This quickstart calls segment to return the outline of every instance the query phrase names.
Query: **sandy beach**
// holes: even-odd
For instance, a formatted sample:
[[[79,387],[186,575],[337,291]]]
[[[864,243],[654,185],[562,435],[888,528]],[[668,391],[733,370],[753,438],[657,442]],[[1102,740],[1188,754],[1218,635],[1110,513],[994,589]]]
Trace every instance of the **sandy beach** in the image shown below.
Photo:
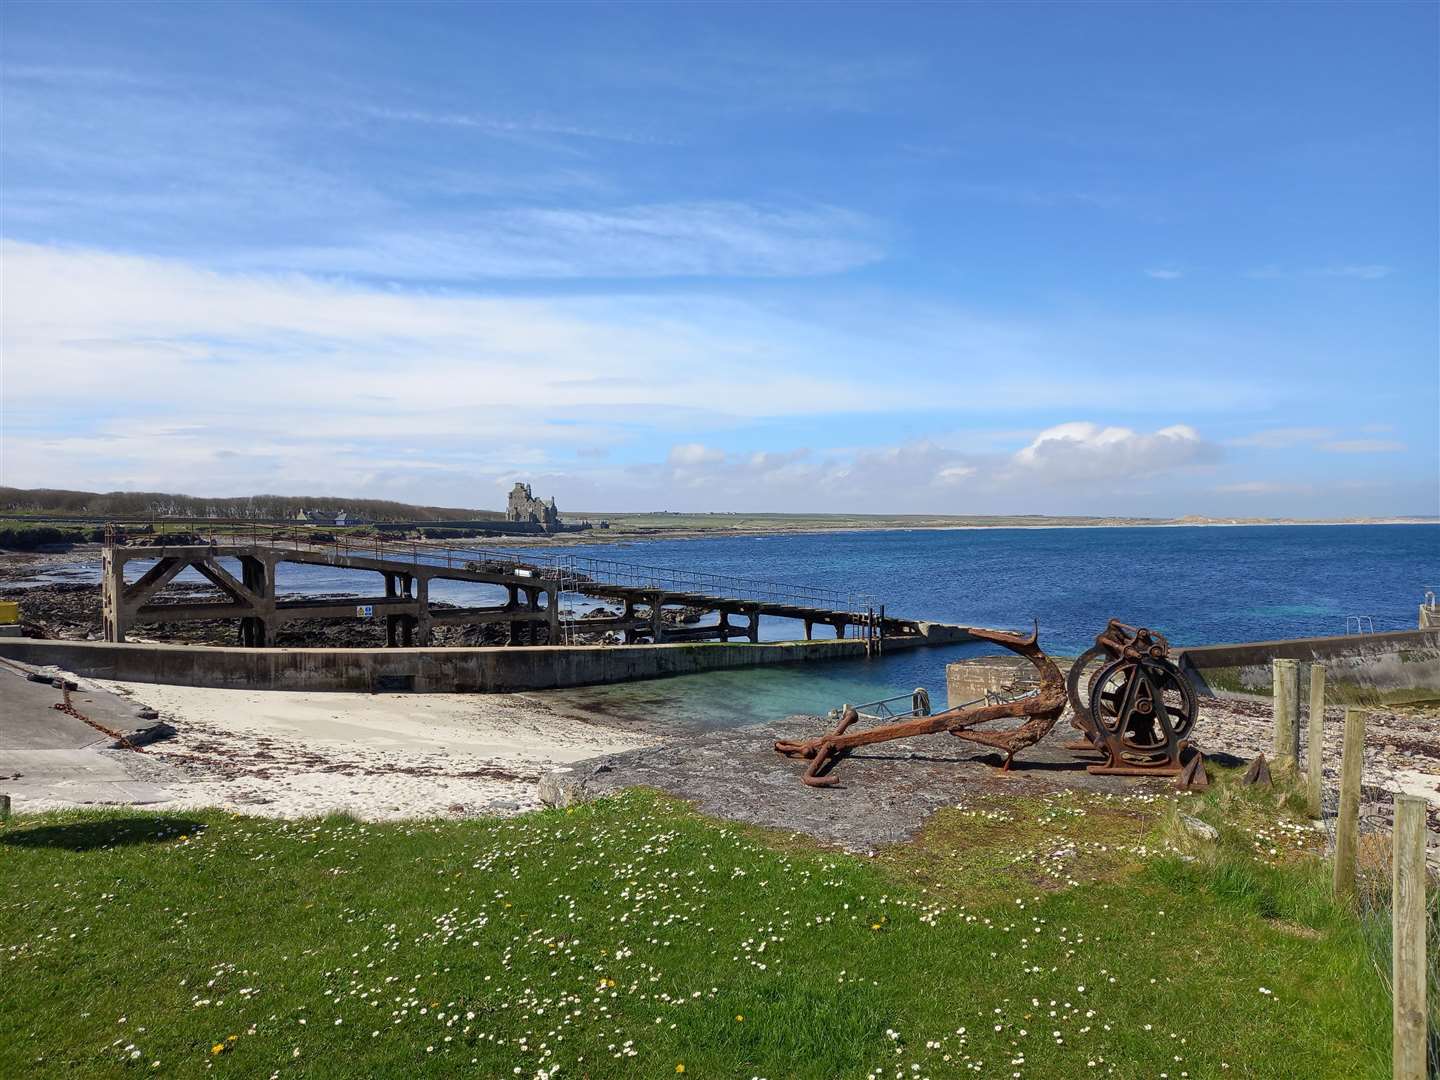
[[[655,738],[558,715],[543,704],[520,695],[374,695],[232,690],[81,680],[85,684],[149,705],[178,730],[176,736],[147,746],[145,754],[104,750],[137,779],[156,783],[175,797],[157,808],[215,807],[268,816],[299,817],[342,811],[370,820],[519,812],[539,806],[536,789],[539,777],[559,764],[651,744]],[[27,803],[27,811],[48,808]]]

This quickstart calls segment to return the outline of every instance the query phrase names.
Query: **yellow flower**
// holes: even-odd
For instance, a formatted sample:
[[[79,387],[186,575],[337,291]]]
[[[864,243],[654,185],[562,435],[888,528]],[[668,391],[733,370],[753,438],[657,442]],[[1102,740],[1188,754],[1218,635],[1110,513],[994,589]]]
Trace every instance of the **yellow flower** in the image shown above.
[[[741,1014],[737,1014],[735,1017],[736,1022],[743,1022],[745,1017]]]
[[[685,1071],[685,1067],[683,1063],[677,1063],[675,1070],[677,1074],[683,1074]]]
[[[217,1055],[221,1053],[226,1049],[225,1044],[221,1043],[218,1043],[213,1046],[211,1051],[212,1055]]]

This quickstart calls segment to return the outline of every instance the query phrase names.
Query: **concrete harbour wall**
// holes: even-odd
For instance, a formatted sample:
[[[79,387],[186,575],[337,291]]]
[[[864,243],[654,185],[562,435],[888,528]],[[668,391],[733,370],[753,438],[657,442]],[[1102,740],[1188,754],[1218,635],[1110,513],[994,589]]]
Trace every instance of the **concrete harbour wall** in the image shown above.
[[[1178,650],[1177,661],[1201,692],[1223,697],[1229,694],[1270,695],[1272,679],[1271,661],[1278,658],[1325,665],[1327,698],[1333,703],[1362,704],[1398,704],[1440,701],[1440,628],[1431,629],[1195,647]]]
[[[84,642],[17,638],[0,640],[0,657],[35,665],[52,665],[82,676],[136,682],[231,688],[320,691],[499,692],[547,689],[602,684],[757,665],[863,658],[866,644],[858,639],[753,644],[715,642],[625,646],[319,649],[220,647],[134,643]]]
[[[1272,680],[1271,661],[1283,658],[1325,665],[1327,695],[1334,704],[1402,704],[1440,701],[1440,626],[1433,629],[1203,646],[1176,650],[1175,660],[1203,696],[1270,696]],[[950,708],[971,702],[991,693],[1016,694],[1038,686],[1037,670],[1021,657],[1004,654],[963,659],[947,664],[947,683]],[[1068,671],[1072,660],[1054,657],[1062,671]]]

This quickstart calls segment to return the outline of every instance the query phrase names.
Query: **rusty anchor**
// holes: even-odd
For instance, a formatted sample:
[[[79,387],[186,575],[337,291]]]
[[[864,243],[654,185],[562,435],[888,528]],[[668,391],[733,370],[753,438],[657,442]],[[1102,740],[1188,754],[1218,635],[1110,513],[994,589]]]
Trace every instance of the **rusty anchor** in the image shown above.
[[[1058,668],[1038,644],[1038,626],[1030,636],[977,628],[968,631],[974,638],[999,644],[1029,660],[1040,672],[1040,687],[1035,693],[1000,703],[979,702],[938,713],[851,732],[860,715],[855,709],[847,707],[834,731],[827,735],[805,741],[779,740],[773,746],[782,755],[807,759],[810,763],[801,779],[811,787],[831,787],[839,782],[832,770],[837,762],[856,748],[885,741],[944,732],[963,739],[1003,750],[1007,753],[1001,772],[1008,772],[1015,753],[1040,741],[1050,730],[1066,706],[1065,682]],[[1001,731],[974,731],[974,726],[998,720],[1027,717],[1021,726]]]

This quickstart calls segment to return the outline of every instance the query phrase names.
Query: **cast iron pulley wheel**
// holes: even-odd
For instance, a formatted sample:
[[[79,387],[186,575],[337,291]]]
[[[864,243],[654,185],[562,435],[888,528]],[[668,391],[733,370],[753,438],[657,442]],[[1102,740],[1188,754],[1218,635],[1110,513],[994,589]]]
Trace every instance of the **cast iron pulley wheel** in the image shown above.
[[[1171,744],[1189,737],[1197,713],[1198,703],[1193,687],[1174,665],[1164,661],[1119,659],[1105,666],[1093,680],[1091,718],[1103,735],[1118,739],[1127,752],[1126,757],[1146,758],[1152,755],[1169,755]]]
[[[1067,692],[1070,704],[1077,718],[1089,717],[1091,697],[1094,689],[1095,679],[1109,662],[1109,652],[1099,647],[1092,647],[1080,655],[1072,665],[1067,676]]]

